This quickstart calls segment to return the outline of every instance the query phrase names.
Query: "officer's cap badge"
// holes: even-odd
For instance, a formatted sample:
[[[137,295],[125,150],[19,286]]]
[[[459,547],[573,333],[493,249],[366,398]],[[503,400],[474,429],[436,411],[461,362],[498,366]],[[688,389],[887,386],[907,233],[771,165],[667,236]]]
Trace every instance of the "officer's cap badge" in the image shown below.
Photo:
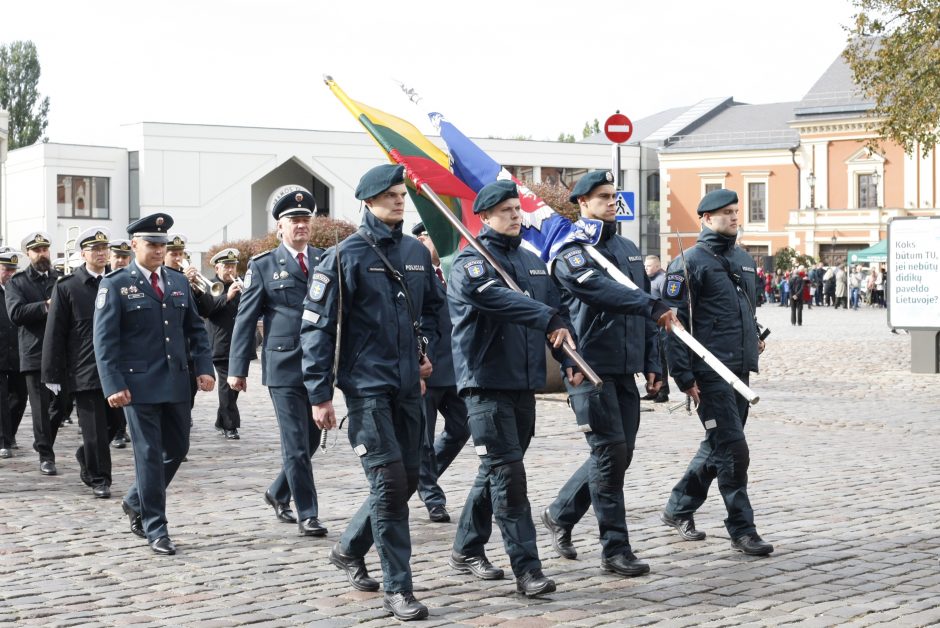
[[[609,183],[613,183],[614,180],[611,172],[607,171],[605,174],[605,180]]]
[[[10,257],[10,260],[12,264],[17,264],[19,263],[18,256],[14,255]]]
[[[299,192],[295,194],[295,200],[297,203],[301,203],[303,201],[304,197],[302,193]]]
[[[155,224],[159,226],[162,226],[164,223],[164,218],[162,217],[157,217],[155,220]]]
[[[108,240],[108,236],[102,232],[100,231],[99,231],[95,233],[94,239],[97,241],[106,241]]]

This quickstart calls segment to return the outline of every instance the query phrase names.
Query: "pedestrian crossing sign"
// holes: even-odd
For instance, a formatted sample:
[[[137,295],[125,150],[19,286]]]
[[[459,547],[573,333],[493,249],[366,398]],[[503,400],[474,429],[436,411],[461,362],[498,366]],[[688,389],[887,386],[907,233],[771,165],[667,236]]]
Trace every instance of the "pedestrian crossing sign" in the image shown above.
[[[630,191],[617,191],[616,196],[616,221],[634,221],[636,216],[635,207],[634,193]]]

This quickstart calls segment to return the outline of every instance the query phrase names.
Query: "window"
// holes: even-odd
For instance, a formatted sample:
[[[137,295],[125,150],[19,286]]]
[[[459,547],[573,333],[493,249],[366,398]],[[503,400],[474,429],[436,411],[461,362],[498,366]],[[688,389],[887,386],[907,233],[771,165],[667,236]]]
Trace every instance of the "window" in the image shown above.
[[[718,183],[706,183],[704,187],[704,193],[707,194],[713,191],[722,189],[722,184]]]
[[[857,190],[858,208],[877,208],[877,189],[874,182],[872,174],[859,174],[857,177]]]
[[[66,175],[57,175],[57,217],[75,218],[110,219],[110,209],[109,197],[110,179],[105,177],[89,177]]]
[[[766,222],[766,183],[760,182],[748,183],[748,222]]]

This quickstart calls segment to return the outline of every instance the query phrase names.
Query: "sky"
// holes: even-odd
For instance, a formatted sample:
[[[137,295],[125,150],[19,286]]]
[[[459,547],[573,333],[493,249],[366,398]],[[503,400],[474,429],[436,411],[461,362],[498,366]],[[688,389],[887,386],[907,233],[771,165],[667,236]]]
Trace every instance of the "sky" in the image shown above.
[[[355,1],[219,0],[32,1],[0,4],[0,43],[31,39],[37,46],[42,70],[39,91],[51,100],[47,137],[52,142],[121,146],[121,126],[143,121],[350,131],[362,130],[321,81],[327,73],[355,100],[409,119],[426,133],[434,132],[425,113],[437,109],[469,136],[529,136],[533,139],[555,139],[562,131],[580,136],[585,121],[605,118],[618,109],[634,119],[715,96],[733,96],[738,102],[761,103],[798,100],[842,51],[853,12],[850,0],[792,0],[788,2],[741,0],[631,2],[596,0]],[[395,82],[404,82],[423,97],[417,107],[404,96]]]

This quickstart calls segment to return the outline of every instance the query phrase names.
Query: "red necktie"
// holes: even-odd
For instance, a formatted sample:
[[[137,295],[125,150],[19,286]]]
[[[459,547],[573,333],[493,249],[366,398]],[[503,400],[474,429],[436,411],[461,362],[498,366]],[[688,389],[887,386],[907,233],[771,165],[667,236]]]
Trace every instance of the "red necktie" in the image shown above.
[[[297,258],[299,265],[305,276],[308,276],[308,270],[306,265],[304,261],[304,253],[298,253]]]
[[[163,300],[164,294],[162,290],[159,285],[159,278],[157,272],[152,272],[151,277],[151,284],[155,292],[160,300]]]
[[[441,267],[436,267],[436,272],[437,276],[441,282],[441,283],[445,288],[446,290],[446,281],[443,274]]]

